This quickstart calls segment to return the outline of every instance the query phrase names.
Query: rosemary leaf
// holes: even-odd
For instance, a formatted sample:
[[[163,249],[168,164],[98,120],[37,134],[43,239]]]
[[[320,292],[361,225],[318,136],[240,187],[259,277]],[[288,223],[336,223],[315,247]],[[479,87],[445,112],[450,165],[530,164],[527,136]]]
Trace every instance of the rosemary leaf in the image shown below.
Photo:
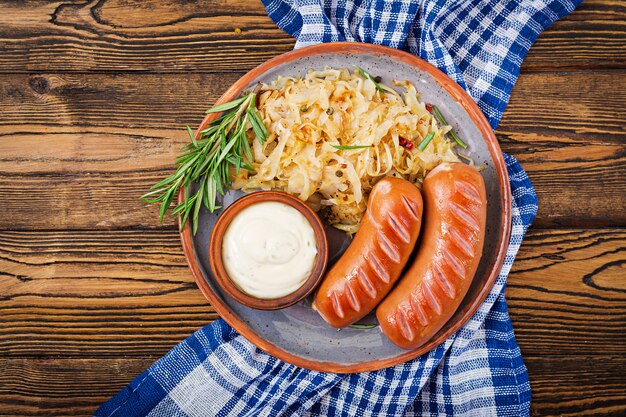
[[[424,151],[425,149],[432,140],[435,134],[435,132],[432,132],[428,135],[419,143],[418,148],[420,151]]]
[[[151,196],[157,194],[162,193],[168,189],[166,188],[160,188],[153,190],[141,196],[141,199],[146,199]]]
[[[241,157],[238,155],[232,155],[227,157],[227,161],[233,166],[234,166],[237,174],[239,173],[241,166]]]
[[[266,133],[261,126],[264,126],[261,120],[253,114],[251,112],[249,119],[254,131],[255,135],[260,142],[261,144],[265,141],[267,137]]]
[[[196,197],[194,207],[194,219],[198,219],[200,209],[202,205],[202,197],[204,194],[204,188],[206,185],[206,180],[204,180],[200,182],[200,187],[195,196]],[[194,221],[193,223],[192,221],[192,231],[194,235],[196,234],[198,226],[198,222]]]
[[[341,150],[345,150],[364,149],[369,148],[372,146],[370,145],[351,145],[347,146],[339,145],[330,145],[337,149]]]
[[[377,324],[353,324],[348,326],[348,327],[358,329],[370,329],[374,328],[378,326]]]
[[[197,148],[198,145],[196,141],[195,136],[192,130],[189,126],[190,125],[186,125],[186,129],[191,140],[194,146]]]
[[[181,223],[180,221],[180,226],[179,230],[182,231],[184,228],[189,216],[191,212],[191,210],[189,209],[187,204],[185,204],[183,210],[181,210],[180,214],[182,214]]]
[[[458,135],[452,130],[451,129],[448,133],[458,145],[465,149],[469,146],[468,145],[462,141]],[[445,119],[436,105],[433,105],[433,112],[435,116],[439,121],[442,125],[448,125],[448,123]]]
[[[372,76],[359,67],[355,65],[356,71],[363,77],[373,82],[374,84],[376,89],[381,92],[386,92],[387,90],[381,86],[378,82],[376,82]]]
[[[163,194],[163,200],[160,209],[160,211],[159,216],[161,223],[165,215],[166,211],[170,206],[173,200],[175,193],[174,194],[175,189],[171,188],[169,191]]]
[[[155,189],[160,188],[176,180],[175,179],[174,175],[172,175],[168,177],[155,184],[151,187],[151,189]]]
[[[195,152],[187,152],[183,154],[181,154],[179,155],[176,160],[176,164],[180,165],[183,164],[184,164],[190,160],[195,154]]]
[[[248,98],[245,96],[238,99],[216,106],[215,106],[205,112],[208,114],[211,113],[223,112],[237,107]]]
[[[209,200],[210,196],[210,188],[207,182],[207,186],[204,187],[204,192],[202,196],[202,199],[204,206],[208,208],[210,204]]]
[[[210,122],[209,126],[204,129],[204,130],[200,133],[205,134],[211,131],[212,128],[214,128],[218,127],[225,118],[230,117],[231,113],[223,113],[223,114]]]
[[[206,173],[207,168],[211,162],[211,159],[204,155],[202,159],[203,159],[202,163],[196,167],[191,175],[192,178],[195,179],[199,178]]]
[[[226,144],[219,157],[219,158],[215,164],[217,166],[227,157],[231,148],[235,145],[235,141],[231,140]]]
[[[266,140],[269,136],[269,132],[266,127],[264,123],[259,114],[258,114],[256,111],[256,110],[251,112],[253,116],[258,122],[264,133],[264,138],[262,139]]]
[[[253,158],[250,146],[247,140],[247,138],[244,138],[241,142],[240,148],[243,148],[243,150],[248,161],[252,161],[254,159]]]

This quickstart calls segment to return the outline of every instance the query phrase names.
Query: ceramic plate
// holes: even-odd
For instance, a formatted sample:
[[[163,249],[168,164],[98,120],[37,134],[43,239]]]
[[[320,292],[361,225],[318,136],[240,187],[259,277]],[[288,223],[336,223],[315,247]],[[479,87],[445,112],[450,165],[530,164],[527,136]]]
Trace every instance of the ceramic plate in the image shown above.
[[[510,230],[510,188],[502,154],[492,130],[482,113],[466,92],[439,70],[424,61],[404,52],[380,46],[357,43],[331,43],[312,46],[287,53],[270,60],[249,72],[233,85],[216,104],[233,100],[243,91],[260,81],[269,83],[280,75],[289,76],[304,75],[308,69],[322,69],[326,66],[352,69],[356,65],[373,75],[381,76],[385,83],[390,84],[392,79],[411,81],[422,95],[421,101],[438,105],[452,127],[469,146],[466,153],[478,163],[487,167],[482,173],[486,184],[488,203],[486,239],[480,265],[467,295],[453,317],[429,342],[417,350],[409,351],[396,347],[381,333],[379,328],[365,329],[346,328],[339,331],[327,325],[311,307],[310,298],[284,310],[262,311],[248,308],[236,302],[221,290],[211,272],[208,259],[208,246],[212,228],[220,212],[210,213],[203,208],[199,217],[199,228],[196,236],[192,236],[188,223],[181,235],[185,256],[200,289],[221,316],[233,327],[261,349],[287,362],[310,369],[329,372],[357,372],[380,369],[412,359],[432,349],[461,327],[473,314],[489,292],[502,265]],[[337,256],[349,245],[350,240],[345,234],[334,229],[329,229],[330,256]],[[244,194],[230,190],[224,197],[222,205],[227,206]],[[198,129],[203,129],[215,115],[209,115]],[[370,316],[362,321],[374,320]]]

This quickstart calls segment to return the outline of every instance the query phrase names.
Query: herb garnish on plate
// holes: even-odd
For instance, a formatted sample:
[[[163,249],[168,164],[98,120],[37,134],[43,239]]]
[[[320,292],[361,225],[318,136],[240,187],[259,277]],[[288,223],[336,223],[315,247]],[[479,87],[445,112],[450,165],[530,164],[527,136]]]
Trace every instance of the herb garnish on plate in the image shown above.
[[[176,161],[177,169],[174,174],[152,186],[151,191],[140,197],[145,201],[151,203],[160,203],[160,218],[162,222],[166,212],[174,200],[180,188],[184,187],[184,200],[172,209],[172,215],[181,217],[180,230],[184,228],[188,218],[192,217],[192,231],[195,236],[197,231],[199,210],[202,205],[212,212],[220,208],[216,202],[218,192],[223,195],[230,182],[230,170],[233,166],[238,173],[241,168],[253,170],[244,160],[252,161],[252,155],[246,132],[250,123],[256,137],[261,144],[268,138],[269,134],[256,109],[256,97],[260,89],[260,85],[251,92],[238,99],[210,108],[206,113],[223,113],[200,132],[197,139],[189,126],[186,127],[191,143],[182,148]],[[190,194],[191,183],[200,183],[196,193]]]

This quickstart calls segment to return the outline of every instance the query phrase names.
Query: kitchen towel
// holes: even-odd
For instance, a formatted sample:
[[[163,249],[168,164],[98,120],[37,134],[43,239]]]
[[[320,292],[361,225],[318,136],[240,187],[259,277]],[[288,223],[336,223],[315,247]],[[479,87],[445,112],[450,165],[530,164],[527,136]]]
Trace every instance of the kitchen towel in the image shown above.
[[[279,360],[258,349],[221,320],[206,326],[182,342],[96,411],[97,416],[290,416],[488,415],[519,416],[529,415],[530,391],[527,372],[515,339],[504,296],[506,280],[525,233],[537,212],[537,198],[527,175],[512,155],[504,155],[512,189],[512,234],[503,267],[488,297],[468,323],[455,334],[431,352],[406,363],[377,371],[342,375],[306,370]],[[406,50],[439,67],[468,91],[495,129],[506,106],[523,58],[538,35],[554,21],[572,11],[580,1],[554,0],[510,1],[488,0],[476,1],[344,0],[263,0],[269,15],[283,29],[297,39],[296,48],[321,42],[356,41],[376,43]]]

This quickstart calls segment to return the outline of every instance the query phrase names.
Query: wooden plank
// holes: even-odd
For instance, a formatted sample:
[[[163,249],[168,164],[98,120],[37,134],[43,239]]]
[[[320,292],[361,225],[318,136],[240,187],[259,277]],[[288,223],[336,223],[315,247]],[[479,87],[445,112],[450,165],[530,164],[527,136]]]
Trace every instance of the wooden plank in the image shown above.
[[[47,1],[38,2],[36,6],[19,2],[3,3],[0,7],[0,36],[3,52],[0,56],[0,72],[60,71],[64,73],[72,71],[107,71],[208,72],[249,70],[264,61],[293,48],[295,40],[277,27],[267,15],[261,3],[241,0],[178,2],[174,0],[164,1],[138,1],[106,0],[95,3]]]
[[[626,262],[626,229],[599,229],[585,230],[573,229],[541,230],[533,229],[527,235],[513,266],[508,282],[506,295],[516,335],[523,353],[532,355],[569,354],[574,355],[609,354],[626,351],[626,336],[623,331],[626,320]]]
[[[0,216],[0,229],[81,229],[138,227],[159,228],[156,209],[137,200],[150,186],[169,173],[177,151],[187,139],[183,127],[185,123],[195,126],[202,120],[204,110],[239,74],[173,75],[154,74],[121,76],[116,74],[66,75],[0,75],[0,194],[6,209],[12,211],[13,216]],[[504,150],[517,156],[527,170],[537,190],[541,206],[536,227],[570,226],[582,227],[625,224],[626,218],[623,196],[626,191],[625,135],[626,115],[622,110],[626,105],[626,72],[605,73],[533,74],[521,77],[497,134]],[[571,92],[570,85],[578,86],[578,92]],[[168,220],[165,227],[173,227],[174,221]]]
[[[179,2],[173,1],[137,1],[108,0],[94,3],[45,1],[35,3],[3,2],[0,6],[0,72],[73,71],[100,71],[211,72],[248,70],[268,59],[292,49],[295,41],[281,30],[269,19],[261,3],[241,0]],[[539,38],[524,62],[524,70],[626,68],[626,5],[616,0],[588,0],[569,16],[555,24]]]
[[[104,402],[124,388],[131,380],[154,362],[155,358],[110,358],[94,359],[72,358],[50,358],[42,359],[2,358],[0,366],[3,371],[0,375],[0,414],[26,416],[53,416],[90,415]],[[532,393],[531,412],[533,416],[559,415],[563,416],[584,415],[623,415],[626,411],[626,394],[624,390],[624,376],[622,371],[626,365],[626,361],[623,356],[597,356],[576,358],[557,356],[548,357],[528,356],[525,361],[530,373]]]
[[[554,23],[544,32],[538,38],[531,48],[522,65],[522,71],[579,70],[605,68],[624,68],[626,53],[626,4],[618,0],[586,0],[578,6],[576,10],[565,18]]]
[[[532,394],[531,407],[531,416],[622,416],[626,414],[626,377],[623,371],[626,366],[626,359],[622,356],[595,355],[590,357],[580,356],[524,356],[524,361],[528,369]]]
[[[0,232],[0,286],[3,290],[0,306],[3,319],[0,323],[0,357],[10,356],[73,355],[87,357],[161,355],[194,331],[217,317],[195,286],[184,260],[177,234],[171,231],[82,231]],[[626,354],[626,339],[622,331],[626,323],[626,300],[623,276],[626,230],[622,229],[572,230],[532,230],[521,251],[509,280],[508,295],[516,333],[525,355],[563,355]]]
[[[3,371],[0,375],[0,416],[63,416],[92,415],[98,407],[126,386],[130,381],[153,363],[157,358],[68,359],[64,358],[54,359],[10,359],[2,358],[0,362],[0,366]]]
[[[512,91],[510,100],[497,131],[501,144],[516,152],[537,141],[551,142],[556,141],[555,146],[607,143],[624,144],[626,116],[623,111],[626,99],[626,71],[610,71],[608,72],[581,72],[526,74],[521,74]]]
[[[217,318],[217,314],[198,290],[186,265],[177,233],[153,231],[76,232],[2,232],[0,239],[0,282],[3,289],[0,304],[4,319],[0,325],[0,352],[13,355],[82,355],[86,356],[116,354],[142,355],[154,353],[162,354],[194,331]]]
[[[129,128],[183,130],[184,124],[197,125],[202,120],[204,113],[230,85],[242,76],[242,72],[219,74],[86,74],[0,74],[0,110],[3,116],[0,124],[4,139],[12,126],[18,128],[21,133],[20,142],[28,132],[45,133],[56,133],[62,127],[68,133],[77,133],[86,128],[106,128],[113,132]]]
[[[571,226],[605,226],[626,224],[626,205],[623,197],[626,192],[626,129],[626,114],[623,110],[626,99],[626,73],[614,73],[594,74],[588,73],[530,74],[521,76],[511,95],[511,99],[496,133],[503,151],[516,156],[528,174],[535,187],[539,201],[539,213],[535,224],[540,227]]]

